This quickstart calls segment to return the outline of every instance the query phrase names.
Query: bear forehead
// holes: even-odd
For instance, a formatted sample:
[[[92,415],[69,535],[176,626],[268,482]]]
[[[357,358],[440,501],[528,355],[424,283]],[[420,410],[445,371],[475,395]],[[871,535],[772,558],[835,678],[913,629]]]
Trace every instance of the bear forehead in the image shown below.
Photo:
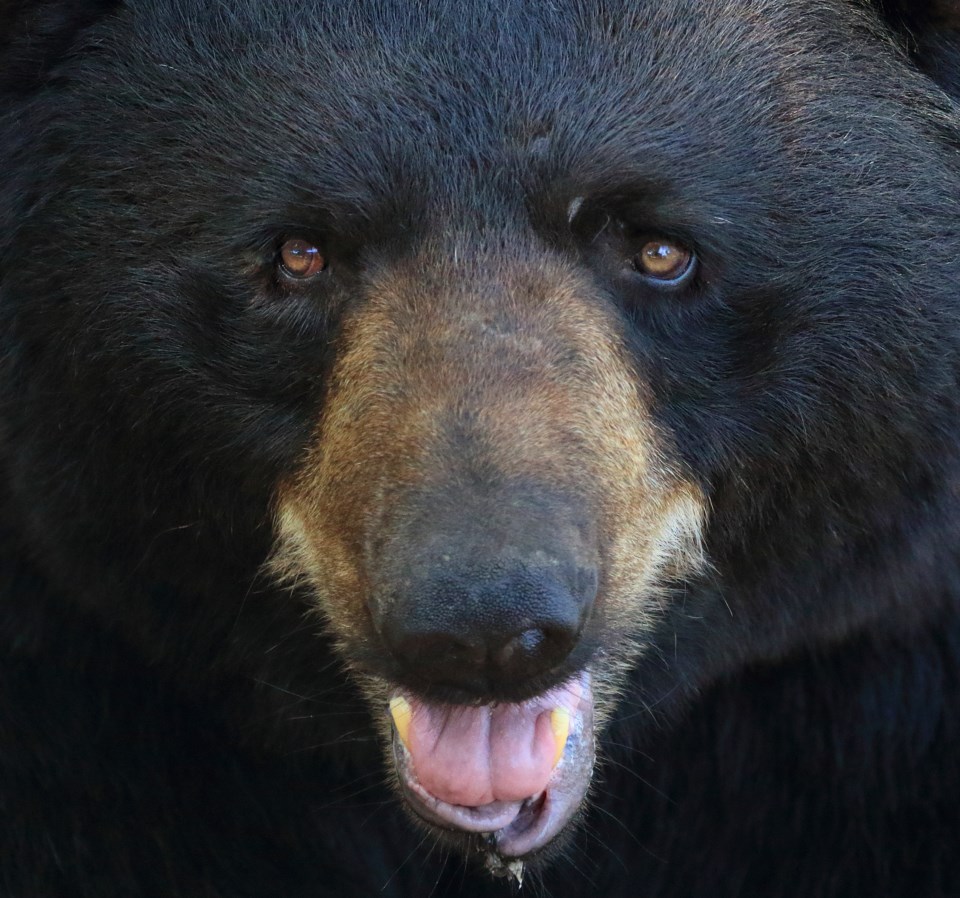
[[[221,4],[215,17],[199,0],[156,0],[123,10],[91,32],[89,39],[103,51],[78,57],[63,67],[73,78],[75,116],[57,127],[90,172],[99,169],[137,194],[145,189],[136,168],[110,161],[137,155],[141,171],[171,172],[169,179],[151,178],[148,186],[170,196],[187,196],[190,208],[241,202],[252,223],[276,214],[278,205],[313,207],[321,200],[342,233],[352,226],[369,235],[371,217],[394,222],[402,209],[412,232],[427,206],[459,214],[481,205],[488,216],[523,217],[530,198],[543,207],[559,188],[564,206],[579,194],[614,193],[669,186],[673,221],[745,223],[761,205],[773,205],[799,133],[822,134],[826,110],[807,113],[819,96],[835,96],[844,77],[820,45],[814,13],[799,30],[785,3],[751,0],[698,3],[563,2],[539,4],[489,2],[392,4],[382,2],[263,4],[242,0]],[[823,18],[846,18],[852,27],[856,16],[838,5]],[[166,206],[164,196],[148,198],[154,210]],[[831,68],[829,91],[824,85],[823,68]]]
[[[796,120],[795,109],[822,88],[822,69],[830,65],[833,91],[842,77],[809,16],[803,30],[785,8],[796,4],[751,0],[699,3],[560,2],[547,4],[495,3],[484,0],[395,5],[382,2],[264,4],[232,0],[215,17],[197,0],[156,0],[123,11],[94,31],[92,38],[105,51],[84,59],[90,102],[102,112],[135,114],[141,128],[178,121],[234,116],[238,138],[227,147],[238,155],[276,147],[286,137],[292,149],[307,149],[321,158],[348,150],[370,157],[370,143],[393,153],[394,161],[415,152],[438,161],[451,154],[488,153],[492,145],[528,147],[542,157],[551,147],[566,158],[592,157],[600,171],[610,150],[622,156],[625,142],[642,136],[638,154],[669,140],[673,153],[692,156],[706,143],[750,146],[753,128],[785,125]],[[201,140],[203,127],[179,135]],[[824,13],[824,34],[838,27]],[[850,19],[852,14],[840,8],[832,16]]]

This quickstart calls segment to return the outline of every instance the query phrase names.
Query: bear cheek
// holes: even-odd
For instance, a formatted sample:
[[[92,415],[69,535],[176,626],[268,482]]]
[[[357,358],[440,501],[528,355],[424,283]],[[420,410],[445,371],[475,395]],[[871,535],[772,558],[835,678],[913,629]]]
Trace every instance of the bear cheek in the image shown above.
[[[521,275],[498,294],[512,299],[484,305],[473,298],[424,296],[424,285],[398,280],[375,291],[346,328],[327,406],[301,470],[278,492],[276,571],[309,580],[337,634],[348,643],[373,640],[394,584],[408,578],[426,554],[469,570],[476,555],[496,564],[519,543],[532,555],[539,539],[545,554],[581,571],[596,570],[596,601],[585,611],[597,636],[616,644],[616,634],[636,634],[660,608],[655,593],[663,577],[683,576],[702,565],[700,541],[707,506],[699,488],[669,464],[642,394],[642,383],[620,344],[615,320],[584,286],[558,274],[548,284]]]

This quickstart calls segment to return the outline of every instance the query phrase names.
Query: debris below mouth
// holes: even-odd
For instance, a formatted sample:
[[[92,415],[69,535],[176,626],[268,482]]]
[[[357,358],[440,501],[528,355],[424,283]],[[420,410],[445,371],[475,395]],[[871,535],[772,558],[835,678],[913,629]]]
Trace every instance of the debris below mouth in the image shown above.
[[[493,851],[487,857],[485,866],[488,872],[492,875],[499,878],[505,878],[512,877],[518,890],[522,888],[525,869],[524,861],[518,860],[506,861]]]
[[[594,764],[593,705],[589,674],[584,674],[524,703],[472,707],[432,705],[411,695],[396,695],[389,705],[394,725],[394,756],[403,792],[413,811],[424,820],[447,831],[488,834],[497,856],[505,860],[507,874],[523,879],[507,862],[539,850],[553,840],[573,817],[587,794]]]

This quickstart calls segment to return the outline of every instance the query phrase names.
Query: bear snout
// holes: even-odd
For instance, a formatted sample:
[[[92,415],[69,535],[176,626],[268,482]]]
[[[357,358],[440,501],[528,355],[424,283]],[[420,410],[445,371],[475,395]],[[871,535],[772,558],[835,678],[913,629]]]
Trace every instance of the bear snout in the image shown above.
[[[660,582],[700,563],[699,538],[706,507],[697,484],[688,479],[650,411],[647,387],[625,351],[617,315],[601,302],[595,287],[550,255],[500,259],[497,273],[478,271],[484,248],[465,245],[452,263],[424,257],[417,279],[402,265],[363,296],[340,333],[341,351],[311,445],[277,495],[277,548],[271,569],[294,582],[306,578],[356,670],[434,700],[460,702],[522,702],[594,667],[600,646],[623,645],[627,653],[658,611]],[[496,334],[483,323],[497,320]]]
[[[573,663],[586,661],[574,652],[593,610],[601,575],[596,525],[582,500],[532,480],[495,487],[442,482],[429,489],[411,491],[379,519],[387,534],[369,544],[364,564],[370,575],[369,610],[374,630],[394,661],[399,678],[420,690],[454,695],[460,700],[519,699],[571,675]]]
[[[540,551],[517,555],[508,550],[488,558],[469,557],[455,545],[425,562],[409,562],[407,576],[398,578],[401,586],[375,602],[373,616],[378,633],[408,678],[436,687],[448,687],[481,696],[517,689],[524,682],[546,677],[562,667],[578,642],[597,595],[598,572],[596,564],[579,564],[572,550],[562,555]],[[406,554],[417,555],[417,547],[410,546]]]

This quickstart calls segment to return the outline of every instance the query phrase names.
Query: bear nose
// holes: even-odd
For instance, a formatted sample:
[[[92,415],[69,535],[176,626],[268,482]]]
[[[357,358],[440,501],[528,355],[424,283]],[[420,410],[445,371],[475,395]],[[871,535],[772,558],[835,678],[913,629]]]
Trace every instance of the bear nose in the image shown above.
[[[526,559],[508,558],[484,566],[439,564],[420,569],[421,575],[406,579],[403,588],[395,592],[380,622],[380,632],[394,658],[411,675],[434,686],[452,687],[480,695],[503,687],[517,689],[523,682],[546,674],[561,665],[577,644],[597,593],[598,572],[593,564],[577,564],[571,559]]]

